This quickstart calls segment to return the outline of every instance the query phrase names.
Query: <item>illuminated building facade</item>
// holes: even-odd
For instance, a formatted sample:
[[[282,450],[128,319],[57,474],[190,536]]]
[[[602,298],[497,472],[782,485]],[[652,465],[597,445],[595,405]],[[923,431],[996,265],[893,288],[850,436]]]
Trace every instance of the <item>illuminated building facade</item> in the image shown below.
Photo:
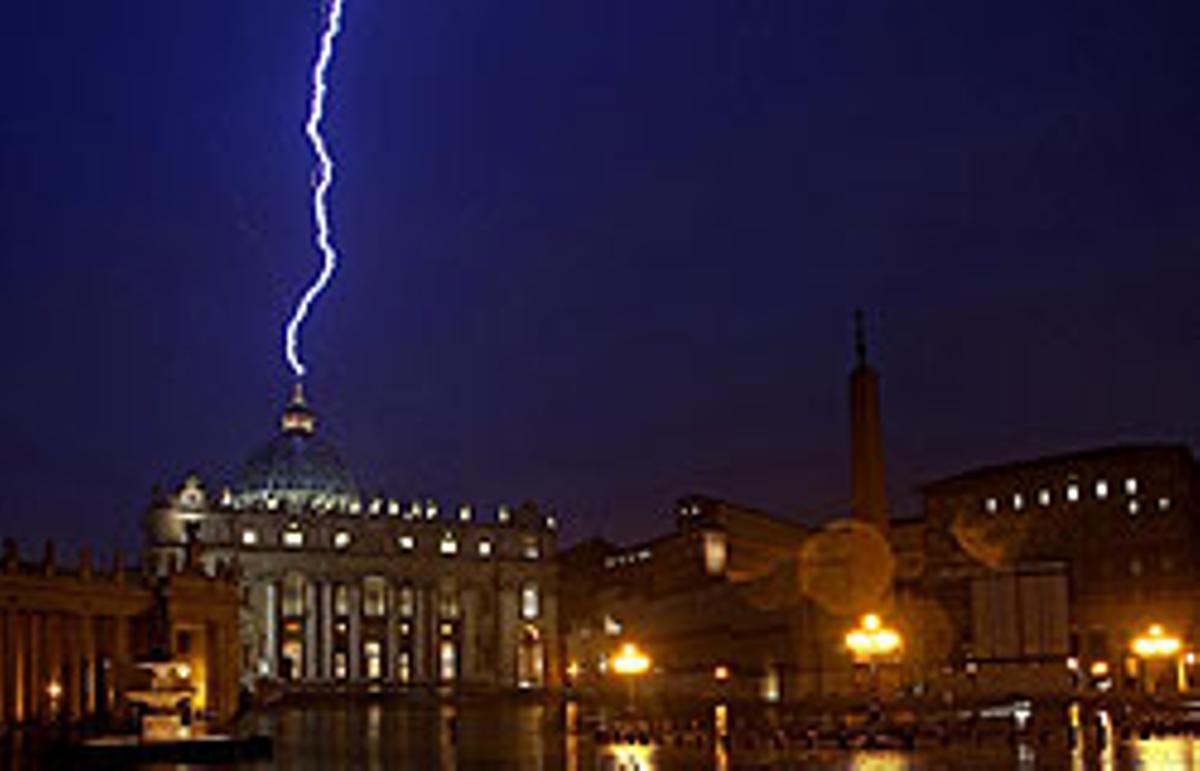
[[[557,668],[557,592],[554,569],[556,521],[530,505],[486,514],[467,505],[443,509],[433,500],[409,501],[363,496],[336,450],[316,434],[316,418],[298,388],[283,414],[281,432],[247,461],[233,487],[211,496],[197,477],[189,477],[175,493],[155,503],[146,517],[150,559],[160,572],[181,559],[190,537],[203,544],[203,559],[210,572],[229,565],[240,578],[243,592],[242,625],[244,679],[276,680],[302,689],[326,686],[431,687],[490,690],[538,689],[554,685]]]

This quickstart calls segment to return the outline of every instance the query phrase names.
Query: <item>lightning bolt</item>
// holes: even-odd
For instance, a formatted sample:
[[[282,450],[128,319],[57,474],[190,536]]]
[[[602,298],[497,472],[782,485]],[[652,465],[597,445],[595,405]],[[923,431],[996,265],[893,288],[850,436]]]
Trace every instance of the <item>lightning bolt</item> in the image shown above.
[[[332,240],[326,198],[334,177],[334,162],[321,131],[321,123],[324,116],[324,101],[327,91],[326,74],[333,56],[336,38],[340,32],[343,0],[330,0],[324,28],[319,40],[318,54],[314,63],[311,76],[312,86],[305,132],[317,161],[316,182],[313,188],[312,210],[315,229],[314,243],[322,257],[322,267],[317,277],[302,295],[286,327],[285,336],[285,354],[287,362],[298,379],[305,375],[306,368],[299,355],[299,341],[300,329],[312,304],[329,283],[337,267],[338,254]]]

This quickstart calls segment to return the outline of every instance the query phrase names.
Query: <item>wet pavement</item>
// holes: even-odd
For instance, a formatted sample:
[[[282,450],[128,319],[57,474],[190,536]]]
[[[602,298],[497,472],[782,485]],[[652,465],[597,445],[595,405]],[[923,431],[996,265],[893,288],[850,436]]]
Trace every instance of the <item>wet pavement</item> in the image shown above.
[[[812,749],[797,743],[786,745],[764,739],[768,734],[750,730],[732,733],[722,742],[702,732],[665,739],[615,743],[597,740],[594,730],[566,731],[569,720],[563,706],[498,701],[469,704],[408,703],[398,700],[349,699],[277,706],[246,718],[245,728],[273,737],[276,751],[272,761],[225,766],[147,766],[156,769],[221,768],[254,771],[276,768],[297,771],[410,769],[450,771],[479,769],[547,771],[704,771],[815,769],[822,771],[940,771],[952,769],[1132,769],[1200,771],[1200,741],[1184,736],[1117,742],[1101,750],[1093,746],[1070,752],[1062,745],[1039,749],[999,738],[942,745],[919,746],[914,750]],[[9,752],[2,768],[40,770],[47,767],[30,756]]]

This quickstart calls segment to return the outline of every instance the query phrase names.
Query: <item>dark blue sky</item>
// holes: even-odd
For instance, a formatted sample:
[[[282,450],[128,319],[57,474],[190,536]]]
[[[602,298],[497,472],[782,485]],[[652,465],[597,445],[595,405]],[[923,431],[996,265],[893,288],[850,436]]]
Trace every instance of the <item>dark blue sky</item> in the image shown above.
[[[1200,428],[1197,262],[1200,247],[1200,12],[1195,3],[981,3],[945,2],[350,0],[333,74],[328,131],[339,169],[331,204],[344,266],[305,329],[311,398],[368,489],[486,502],[532,498],[559,506],[571,538],[595,532],[630,538],[662,530],[675,495],[697,489],[785,513],[838,510],[848,492],[845,387],[853,306],[869,308],[873,356],[882,370],[890,484],[899,511],[912,511],[914,484],[974,464],[1110,441],[1195,439]],[[280,325],[319,263],[309,243],[310,154],[301,130],[320,8],[303,0],[39,1],[8,7],[0,34],[5,96],[0,113],[0,446],[4,491],[0,530],[30,542],[49,536],[136,547],[139,516],[155,480],[176,482],[189,467],[224,475],[272,433],[289,378],[280,353]]]

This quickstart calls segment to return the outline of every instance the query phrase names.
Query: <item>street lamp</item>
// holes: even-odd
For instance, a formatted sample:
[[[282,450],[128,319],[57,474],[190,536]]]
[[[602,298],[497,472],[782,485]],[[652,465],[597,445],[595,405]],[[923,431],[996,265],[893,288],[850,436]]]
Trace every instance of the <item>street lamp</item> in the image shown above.
[[[902,636],[895,630],[884,626],[880,616],[874,613],[870,613],[863,616],[858,627],[847,632],[845,639],[845,645],[853,654],[857,662],[868,665],[870,689],[873,695],[877,685],[877,666],[879,659],[890,656],[898,652],[902,646]]]
[[[1177,637],[1167,634],[1160,624],[1151,624],[1146,633],[1135,638],[1131,643],[1131,649],[1138,656],[1147,661],[1147,691],[1153,693],[1155,684],[1153,678],[1149,676],[1148,667],[1150,661],[1157,659],[1164,659],[1176,656],[1182,648],[1182,641]],[[1180,661],[1176,674],[1178,686],[1181,691],[1186,689],[1186,675]]]
[[[632,713],[634,705],[634,685],[636,678],[649,671],[651,663],[650,658],[633,643],[627,642],[622,647],[616,656],[611,659],[611,667],[616,674],[625,678],[628,684],[629,708]]]

